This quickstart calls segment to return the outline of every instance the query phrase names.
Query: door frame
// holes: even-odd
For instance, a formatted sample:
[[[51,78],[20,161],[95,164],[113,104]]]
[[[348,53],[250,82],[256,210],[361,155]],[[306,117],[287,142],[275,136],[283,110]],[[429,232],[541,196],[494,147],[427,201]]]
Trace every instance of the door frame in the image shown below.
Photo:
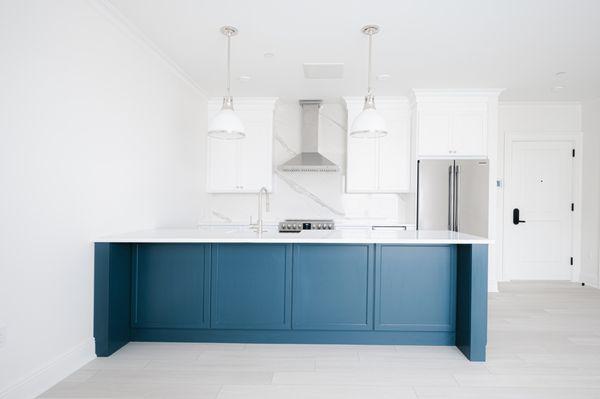
[[[521,141],[534,142],[543,142],[570,141],[573,143],[576,155],[574,159],[572,180],[573,184],[572,191],[575,208],[573,214],[573,222],[571,225],[571,243],[574,262],[571,272],[571,281],[580,281],[581,269],[581,231],[582,187],[582,144],[583,132],[577,131],[562,131],[560,132],[507,132],[505,136],[504,147],[504,177],[503,206],[501,218],[499,223],[502,227],[502,244],[501,281],[507,281],[506,260],[508,259],[506,255],[507,247],[506,243],[508,231],[505,227],[506,221],[510,219],[512,212],[509,205],[508,200],[511,194],[512,148],[512,143]]]

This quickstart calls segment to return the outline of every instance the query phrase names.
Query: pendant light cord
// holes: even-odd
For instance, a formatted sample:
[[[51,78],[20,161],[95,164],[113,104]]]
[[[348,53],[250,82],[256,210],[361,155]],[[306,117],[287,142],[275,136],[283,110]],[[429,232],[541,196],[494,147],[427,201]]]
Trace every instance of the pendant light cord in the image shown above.
[[[229,32],[227,35],[227,96],[231,98],[230,89],[230,47],[231,35]]]
[[[369,42],[368,63],[368,95],[372,94],[372,72],[371,74],[372,66],[372,33],[371,33],[367,36],[369,36]]]

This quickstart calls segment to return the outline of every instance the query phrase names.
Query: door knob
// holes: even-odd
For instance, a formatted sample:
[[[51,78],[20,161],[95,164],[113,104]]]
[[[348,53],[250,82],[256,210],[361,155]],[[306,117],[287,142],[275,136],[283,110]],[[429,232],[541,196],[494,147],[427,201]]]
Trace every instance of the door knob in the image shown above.
[[[524,223],[527,221],[523,220],[520,220],[520,212],[518,208],[514,208],[513,211],[513,223],[514,225],[518,225],[520,223]]]

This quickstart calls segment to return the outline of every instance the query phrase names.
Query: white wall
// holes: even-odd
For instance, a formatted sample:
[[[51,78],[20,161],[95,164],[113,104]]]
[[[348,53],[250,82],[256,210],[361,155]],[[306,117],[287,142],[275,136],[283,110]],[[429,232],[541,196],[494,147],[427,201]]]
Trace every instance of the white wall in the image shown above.
[[[300,151],[301,137],[301,110],[297,99],[278,100],[274,111],[273,192],[271,196],[271,212],[265,215],[265,220],[274,223],[286,218],[331,218],[343,223],[354,224],[377,222],[396,221],[403,223],[414,223],[414,214],[407,194],[345,194],[344,189],[344,179],[346,156],[346,134],[347,116],[345,104],[342,99],[325,101],[320,111],[319,128],[319,149],[322,154],[342,168],[338,173],[326,173],[280,172],[277,167],[295,155]],[[221,223],[225,222],[248,223],[251,216],[255,222],[257,215],[257,196],[253,194],[211,194],[207,205],[200,216],[203,223]]]
[[[6,335],[0,351],[0,397],[26,398],[45,388],[92,357],[93,248],[91,240],[98,235],[155,226],[194,226],[205,183],[197,177],[204,164],[201,136],[206,127],[206,99],[201,93],[115,19],[108,18],[97,3],[77,0],[0,1],[0,327]]]
[[[498,127],[498,178],[504,180],[505,137],[507,133],[540,133],[551,134],[582,131],[582,115],[581,104],[577,102],[501,102],[499,108]],[[503,281],[502,274],[503,259],[502,255],[503,237],[503,208],[504,204],[503,189],[497,189],[497,229],[496,240],[498,251],[498,267],[489,273],[496,273],[498,281]],[[586,136],[582,147],[586,148]],[[582,157],[587,158],[585,152]],[[586,217],[584,213],[583,220]]]
[[[583,181],[583,198],[582,211],[584,215],[582,223],[582,253],[583,259],[581,275],[581,280],[586,283],[600,288],[600,98],[592,101],[587,101],[582,104],[582,111],[584,136]]]

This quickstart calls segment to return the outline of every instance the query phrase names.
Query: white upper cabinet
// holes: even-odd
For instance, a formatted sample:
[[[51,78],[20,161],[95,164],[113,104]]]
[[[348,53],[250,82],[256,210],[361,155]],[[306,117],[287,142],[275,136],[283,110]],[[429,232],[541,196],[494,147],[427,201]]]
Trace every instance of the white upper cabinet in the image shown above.
[[[246,137],[238,140],[224,140],[207,137],[207,193],[257,193],[263,186],[272,191],[272,167],[273,115],[276,98],[234,98],[234,109],[245,126]],[[222,98],[215,98],[208,101],[208,122],[220,110],[222,103]]]
[[[498,91],[489,91],[475,92],[471,91],[454,93],[447,91],[438,92],[431,90],[415,90],[415,96],[413,109],[416,114],[415,121],[415,126],[417,146],[417,157],[422,158],[486,158],[488,154],[488,145],[489,101],[497,101]]]
[[[386,136],[376,139],[347,137],[346,188],[347,193],[402,193],[410,191],[411,161],[410,122],[410,113],[408,101],[402,97],[377,97],[376,102],[377,109],[386,121],[388,132]],[[353,120],[362,110],[364,99],[356,97],[346,97],[348,116],[348,126],[351,126]]]

